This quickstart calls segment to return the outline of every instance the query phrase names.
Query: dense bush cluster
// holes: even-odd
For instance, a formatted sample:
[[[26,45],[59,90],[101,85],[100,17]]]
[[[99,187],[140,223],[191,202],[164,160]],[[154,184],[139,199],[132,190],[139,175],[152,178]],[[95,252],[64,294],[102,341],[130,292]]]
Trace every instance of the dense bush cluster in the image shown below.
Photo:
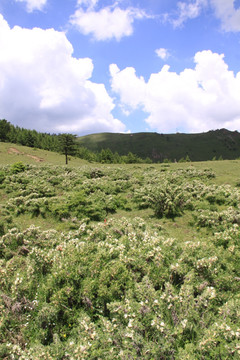
[[[220,359],[239,359],[240,345],[239,247],[240,229],[239,188],[226,185],[218,186],[214,184],[214,172],[207,170],[196,170],[193,166],[183,170],[170,170],[164,167],[97,167],[86,166],[80,169],[71,169],[63,167],[36,167],[32,166],[13,173],[11,166],[2,168],[0,190],[4,197],[0,210],[3,220],[0,241],[0,309],[1,313],[0,334],[0,358],[16,360],[59,359],[65,360],[92,359],[187,359],[191,360]],[[190,228],[194,229],[194,236],[190,239],[166,236],[160,221],[191,214]],[[17,220],[22,216],[40,217],[53,218],[65,225],[65,231],[44,230],[34,225],[27,228],[16,226]],[[119,210],[137,213],[141,208],[151,211],[152,221],[137,217],[113,217]]]
[[[45,167],[40,168],[36,167],[29,167],[25,172],[19,171],[19,163],[2,172],[4,177],[1,185],[9,195],[9,198],[2,209],[2,215],[10,216],[10,214],[17,216],[27,213],[34,217],[41,215],[43,217],[51,216],[60,220],[67,220],[87,218],[90,220],[104,220],[109,213],[114,213],[118,209],[128,209],[130,205],[127,196],[127,191],[132,185],[125,175],[120,173],[120,169],[116,170],[109,169],[106,174],[102,174],[100,170],[86,167],[80,170],[58,167],[51,168]]]
[[[165,216],[172,218],[181,215],[185,209],[191,209],[198,199],[201,205],[204,198],[209,203],[228,203],[232,205],[236,205],[239,195],[235,195],[228,187],[224,188],[206,185],[204,181],[215,176],[212,172],[204,170],[188,169],[168,172],[162,171],[156,171],[153,167],[145,168],[145,174],[137,166],[127,172],[123,172],[121,167],[104,167],[103,170],[94,167],[84,166],[80,170],[61,167],[48,167],[26,166],[21,163],[16,163],[0,172],[1,186],[9,194],[9,198],[2,209],[2,214],[8,217],[12,215],[17,216],[27,213],[34,217],[41,215],[43,217],[51,216],[63,220],[81,219],[86,218],[97,221],[103,220],[110,214],[120,209],[125,210],[131,210],[145,208],[151,208],[156,216],[160,218]]]

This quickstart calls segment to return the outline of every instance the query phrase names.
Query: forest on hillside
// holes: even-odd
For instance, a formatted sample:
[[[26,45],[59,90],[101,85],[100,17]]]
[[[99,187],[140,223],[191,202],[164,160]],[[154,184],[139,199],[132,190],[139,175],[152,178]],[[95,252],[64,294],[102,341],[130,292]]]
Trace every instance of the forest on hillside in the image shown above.
[[[119,155],[117,151],[113,153],[110,149],[102,149],[99,151],[92,151],[83,146],[80,146],[77,141],[76,136],[71,134],[51,134],[38,132],[35,130],[30,130],[13,125],[3,118],[0,122],[0,141],[23,145],[34,148],[63,153],[67,156],[75,156],[90,162],[107,163],[129,163],[127,164],[136,163],[151,163],[152,161],[148,158],[143,159],[131,152],[126,155]],[[70,143],[66,140],[70,140]]]

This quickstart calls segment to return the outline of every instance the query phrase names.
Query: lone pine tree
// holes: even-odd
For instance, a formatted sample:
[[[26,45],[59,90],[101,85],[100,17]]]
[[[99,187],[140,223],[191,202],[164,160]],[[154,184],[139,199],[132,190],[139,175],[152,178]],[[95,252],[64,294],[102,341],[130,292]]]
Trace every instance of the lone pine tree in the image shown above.
[[[75,155],[77,150],[76,137],[76,135],[68,134],[62,134],[58,136],[59,140],[59,146],[61,153],[65,155],[66,162],[66,166],[68,163],[68,156],[71,155]]]

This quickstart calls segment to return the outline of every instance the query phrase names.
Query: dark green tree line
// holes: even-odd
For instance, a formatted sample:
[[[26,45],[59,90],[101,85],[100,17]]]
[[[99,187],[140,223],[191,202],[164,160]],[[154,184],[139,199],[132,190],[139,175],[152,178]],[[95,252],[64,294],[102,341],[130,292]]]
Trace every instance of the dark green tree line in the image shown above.
[[[58,143],[58,139],[57,135],[53,134],[53,135],[50,134],[37,132],[36,130],[30,130],[18,127],[13,125],[3,118],[0,122],[0,141],[5,142],[9,142],[26,146],[33,147],[41,149],[53,151],[57,151]]]
[[[94,152],[84,147],[78,145],[77,142],[76,136],[71,134],[60,134],[60,135],[37,132],[36,130],[31,130],[12,125],[11,123],[4,119],[0,120],[0,141],[7,142],[40,149],[59,152],[65,155],[66,165],[68,162],[69,156],[75,156],[91,162],[107,163],[108,164],[113,163],[117,164],[124,163],[130,164],[137,163],[149,163],[153,162],[149,158],[143,159],[130,152],[126,155],[120,156],[117,152],[113,153],[110,149],[103,149],[98,152]]]

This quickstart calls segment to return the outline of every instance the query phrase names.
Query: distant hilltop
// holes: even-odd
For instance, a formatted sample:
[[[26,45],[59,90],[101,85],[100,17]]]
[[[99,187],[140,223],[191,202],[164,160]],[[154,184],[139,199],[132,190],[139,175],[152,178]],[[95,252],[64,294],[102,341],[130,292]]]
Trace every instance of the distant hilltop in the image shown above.
[[[240,133],[237,131],[230,131],[226,129],[208,131],[207,133],[187,134],[182,133],[170,134],[163,134],[146,132],[126,134],[118,133],[99,133],[78,137],[68,134],[74,138],[75,156],[82,158],[88,161],[95,162],[131,163],[138,162],[148,162],[201,161],[225,159],[230,160],[240,158]],[[0,141],[23,145],[29,147],[60,152],[59,139],[61,136],[55,134],[41,133],[34,130],[29,130],[15,126],[3,118],[0,122]]]
[[[162,162],[167,160],[172,161],[177,161],[188,158],[193,161],[205,161],[215,159],[235,159],[240,157],[240,133],[237,131],[230,131],[226,129],[208,131],[207,133],[187,134],[182,133],[170,134],[164,134],[144,132],[128,134],[116,133],[101,133],[83,136],[78,138],[79,144],[94,152],[104,149],[110,149],[113,153],[116,152],[120,155],[126,155],[130,152],[142,158],[149,158],[154,162]]]

